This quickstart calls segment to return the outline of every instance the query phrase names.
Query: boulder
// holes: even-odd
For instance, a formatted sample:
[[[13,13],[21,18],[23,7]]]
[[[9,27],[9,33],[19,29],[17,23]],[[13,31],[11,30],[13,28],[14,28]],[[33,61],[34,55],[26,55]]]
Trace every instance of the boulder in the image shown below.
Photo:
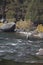
[[[43,59],[43,48],[40,48],[38,52],[36,54],[37,57],[41,59]]]
[[[11,32],[14,31],[14,30],[16,26],[14,22],[10,22],[8,23],[3,23],[3,24],[0,28],[0,30],[7,32]]]

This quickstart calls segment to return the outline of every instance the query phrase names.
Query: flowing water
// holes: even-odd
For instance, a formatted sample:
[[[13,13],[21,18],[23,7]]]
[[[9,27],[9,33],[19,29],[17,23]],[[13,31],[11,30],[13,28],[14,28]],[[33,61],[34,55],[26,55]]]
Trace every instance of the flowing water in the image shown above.
[[[30,40],[27,40],[26,37],[23,37],[22,35],[21,36],[19,34],[16,34],[16,33],[0,33],[0,63],[5,62],[6,60],[8,60],[8,64],[9,62],[11,63],[10,60],[12,60],[12,65],[14,65],[14,63],[13,62],[18,62],[16,65],[19,65],[18,63],[43,63],[43,59],[41,59],[36,56],[36,52],[38,52],[38,51],[40,48],[43,48],[43,40],[34,40],[33,39],[32,40],[30,39]],[[3,65],[7,65],[7,64],[3,64]],[[9,64],[8,65],[9,65]],[[11,65],[11,64],[10,64]],[[21,64],[20,65],[21,65]],[[27,65],[27,64],[26,65]]]

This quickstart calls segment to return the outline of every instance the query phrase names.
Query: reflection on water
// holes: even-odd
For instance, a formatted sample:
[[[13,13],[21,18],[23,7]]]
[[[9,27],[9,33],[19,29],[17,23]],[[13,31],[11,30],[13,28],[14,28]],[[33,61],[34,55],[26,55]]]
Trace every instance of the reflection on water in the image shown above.
[[[40,63],[43,62],[43,59],[41,59],[35,56],[35,54],[39,50],[39,48],[43,48],[43,40],[37,40],[37,41],[35,41],[33,40],[32,42],[31,40],[26,40],[26,38],[22,36],[20,37],[19,34],[15,34],[15,33],[0,33],[0,61],[1,61],[0,64],[1,62],[5,62],[5,61],[2,61],[3,58],[4,60],[9,60],[9,61],[6,61],[7,62],[10,63],[11,61],[10,60],[12,60],[12,65],[13,65],[13,63],[16,63],[17,62],[19,63],[19,62],[23,62],[23,63],[38,63],[39,61]],[[9,64],[4,64],[4,65],[9,65]],[[11,65],[11,64],[10,65]],[[21,64],[20,65],[21,65]]]
[[[19,62],[15,62],[11,60],[2,60],[0,63],[0,65],[43,65],[43,63],[29,63]]]
[[[0,63],[0,65],[43,65],[43,63],[29,63],[19,62],[15,62],[11,60],[2,60]]]

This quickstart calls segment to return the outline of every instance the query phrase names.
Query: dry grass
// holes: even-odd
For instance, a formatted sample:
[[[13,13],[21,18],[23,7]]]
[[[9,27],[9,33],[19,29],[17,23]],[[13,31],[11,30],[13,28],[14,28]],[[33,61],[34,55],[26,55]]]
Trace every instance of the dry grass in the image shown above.
[[[43,32],[43,28],[42,24],[41,24],[37,26],[36,31],[41,32]]]
[[[21,21],[17,22],[16,27],[16,28],[25,30],[26,29],[30,29],[31,24],[30,20],[26,21]]]
[[[0,23],[0,28],[3,24],[4,23]]]

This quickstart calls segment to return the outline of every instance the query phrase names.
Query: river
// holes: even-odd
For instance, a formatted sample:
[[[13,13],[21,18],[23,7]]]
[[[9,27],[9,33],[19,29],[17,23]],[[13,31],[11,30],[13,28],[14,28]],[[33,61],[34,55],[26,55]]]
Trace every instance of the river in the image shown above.
[[[14,33],[9,33],[11,32],[7,33],[9,32],[5,33],[1,32],[0,35],[0,64],[3,65],[15,65],[13,64],[18,65],[27,65],[29,63],[43,63],[43,59],[41,59],[35,56],[36,52],[41,48],[43,48],[43,40],[30,40],[32,39],[29,40],[25,39],[27,38],[19,35],[20,34]]]

